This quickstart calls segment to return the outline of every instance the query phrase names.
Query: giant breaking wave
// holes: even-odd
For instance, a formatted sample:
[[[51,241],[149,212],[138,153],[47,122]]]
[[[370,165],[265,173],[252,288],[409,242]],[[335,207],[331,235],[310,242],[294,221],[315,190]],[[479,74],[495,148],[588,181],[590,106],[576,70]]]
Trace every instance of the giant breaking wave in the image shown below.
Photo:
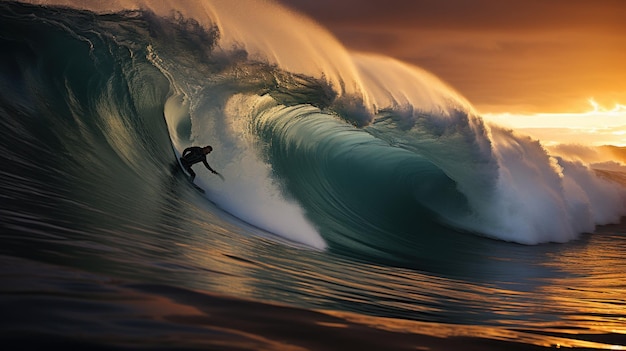
[[[26,181],[32,167],[18,160],[34,158],[56,177],[89,178],[96,188],[114,181],[121,189],[147,183],[166,170],[176,168],[175,155],[187,146],[209,144],[215,147],[209,162],[225,176],[224,182],[206,173],[197,180],[207,190],[206,199],[235,217],[272,234],[310,247],[377,253],[397,250],[408,255],[439,235],[478,235],[526,244],[569,241],[601,224],[618,221],[626,212],[624,188],[598,176],[589,166],[550,155],[536,140],[484,122],[469,102],[428,72],[387,57],[349,52],[323,29],[307,19],[270,3],[214,1],[153,5],[136,1],[132,11],[108,3],[55,1],[72,7],[53,7],[2,2],[2,44],[12,54],[1,56],[3,138],[14,148],[2,150],[4,161],[12,164],[7,174],[16,182]],[[234,5],[255,9],[246,13],[231,10]],[[292,31],[296,24],[308,30]],[[179,169],[170,176],[183,177]],[[127,200],[151,202],[147,198]]]

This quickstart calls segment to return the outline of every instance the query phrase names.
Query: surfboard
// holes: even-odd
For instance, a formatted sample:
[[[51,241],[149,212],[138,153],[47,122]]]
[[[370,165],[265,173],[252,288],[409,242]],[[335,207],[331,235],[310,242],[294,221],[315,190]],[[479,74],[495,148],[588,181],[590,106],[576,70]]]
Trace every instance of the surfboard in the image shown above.
[[[193,182],[189,182],[195,189],[204,194],[205,192],[205,190],[201,188],[194,183]]]

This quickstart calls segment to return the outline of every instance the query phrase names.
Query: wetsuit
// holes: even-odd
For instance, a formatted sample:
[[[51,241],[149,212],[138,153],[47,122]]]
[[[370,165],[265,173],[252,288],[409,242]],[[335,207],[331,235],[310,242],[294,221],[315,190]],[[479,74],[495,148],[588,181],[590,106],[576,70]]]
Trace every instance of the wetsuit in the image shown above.
[[[181,163],[186,171],[190,174],[190,179],[192,183],[195,178],[196,174],[191,168],[192,165],[196,163],[203,162],[207,169],[216,174],[216,171],[211,168],[207,162],[206,155],[201,147],[194,146],[187,148],[183,151],[182,156],[180,159]]]

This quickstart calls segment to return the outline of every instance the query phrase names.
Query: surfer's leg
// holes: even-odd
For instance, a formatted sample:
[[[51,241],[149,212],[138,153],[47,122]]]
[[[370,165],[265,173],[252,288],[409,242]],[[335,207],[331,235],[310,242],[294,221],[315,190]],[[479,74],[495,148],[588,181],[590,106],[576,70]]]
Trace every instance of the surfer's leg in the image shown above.
[[[196,175],[194,171],[191,168],[191,164],[188,164],[186,160],[185,159],[181,157],[180,160],[182,165],[184,169],[190,176],[190,181],[193,182],[193,179],[194,181]]]
[[[191,168],[189,165],[187,168],[186,166],[186,171],[189,173],[190,177],[190,181],[193,182],[195,178],[196,174],[195,173]]]

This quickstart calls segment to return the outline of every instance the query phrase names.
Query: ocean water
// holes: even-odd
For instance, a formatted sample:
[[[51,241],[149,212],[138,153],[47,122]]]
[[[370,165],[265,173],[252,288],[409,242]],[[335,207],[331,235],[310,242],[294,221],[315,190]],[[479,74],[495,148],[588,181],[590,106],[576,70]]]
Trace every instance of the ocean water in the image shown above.
[[[519,350],[567,347],[582,349],[626,349],[626,226],[619,221],[626,213],[625,173],[604,170],[549,152],[539,141],[483,121],[467,100],[426,71],[386,57],[350,52],[312,21],[269,2],[188,1],[168,3],[65,1],[37,4],[4,1],[0,3],[0,278],[0,341],[5,349],[39,349],[52,346],[91,349],[330,350],[451,350]],[[191,187],[176,160],[182,149],[194,145],[213,145],[208,162],[224,176],[223,180],[196,164],[197,182],[204,194]]]

